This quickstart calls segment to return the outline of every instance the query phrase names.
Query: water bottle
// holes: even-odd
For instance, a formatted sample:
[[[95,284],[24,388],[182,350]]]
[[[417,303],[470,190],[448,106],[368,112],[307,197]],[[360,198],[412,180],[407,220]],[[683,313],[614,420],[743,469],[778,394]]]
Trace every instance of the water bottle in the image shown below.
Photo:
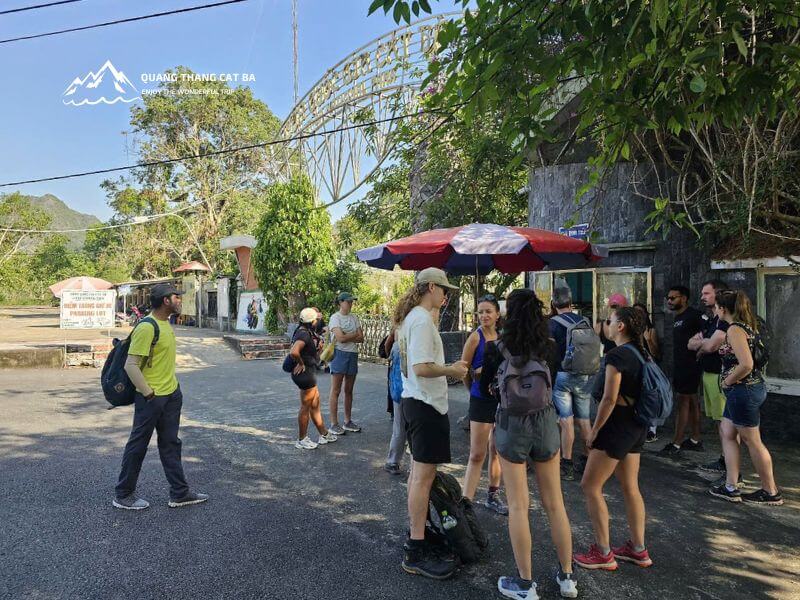
[[[443,529],[448,530],[453,529],[457,524],[457,520],[452,516],[447,513],[447,511],[443,511],[441,517],[441,522]]]

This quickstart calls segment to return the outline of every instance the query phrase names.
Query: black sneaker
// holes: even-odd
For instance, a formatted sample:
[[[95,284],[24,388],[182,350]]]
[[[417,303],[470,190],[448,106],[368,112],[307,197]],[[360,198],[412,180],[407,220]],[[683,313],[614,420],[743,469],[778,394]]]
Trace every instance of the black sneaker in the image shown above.
[[[656,441],[659,439],[656,432],[654,431],[648,430],[647,434],[646,435],[646,443],[651,443]]]
[[[452,576],[457,569],[457,562],[453,556],[439,550],[435,551],[426,543],[412,545],[409,540],[404,545],[404,558],[401,564],[404,571],[411,574],[415,574],[434,579],[443,580]]]
[[[694,451],[703,452],[704,448],[702,440],[695,443],[691,438],[687,438],[687,439],[683,441],[680,447],[681,450]]]
[[[763,489],[760,489],[754,492],[746,494],[742,494],[741,498],[744,502],[763,505],[776,506],[783,505],[784,501],[779,489],[775,495],[771,495]]]
[[[709,463],[702,465],[698,465],[698,468],[703,471],[722,473],[726,473],[726,467],[724,457],[720,456],[719,458]]]
[[[574,463],[574,472],[578,475],[582,475],[585,470],[588,460],[588,456],[581,455]]]
[[[742,495],[738,488],[733,491],[729,491],[724,483],[721,485],[712,487],[709,491],[711,495],[725,500],[729,502],[742,502]]]
[[[560,467],[561,477],[563,480],[570,481],[574,480],[575,476],[574,466],[572,460],[562,458],[560,463]]]
[[[167,505],[171,508],[181,507],[198,504],[205,502],[209,499],[209,495],[202,493],[190,492],[180,499],[173,500],[171,499]]]
[[[675,445],[671,442],[668,442],[658,453],[659,456],[670,457],[675,457],[680,454],[681,448]]]
[[[399,465],[395,463],[386,463],[383,468],[389,473],[395,475],[399,475],[403,473]]]

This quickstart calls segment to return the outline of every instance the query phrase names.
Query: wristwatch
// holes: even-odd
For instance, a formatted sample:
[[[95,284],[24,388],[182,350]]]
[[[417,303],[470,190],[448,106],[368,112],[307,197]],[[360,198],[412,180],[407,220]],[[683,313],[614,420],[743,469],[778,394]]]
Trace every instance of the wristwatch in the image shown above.
[[[155,396],[155,392],[153,390],[149,395],[145,396],[144,395],[145,400],[149,401],[153,399]]]

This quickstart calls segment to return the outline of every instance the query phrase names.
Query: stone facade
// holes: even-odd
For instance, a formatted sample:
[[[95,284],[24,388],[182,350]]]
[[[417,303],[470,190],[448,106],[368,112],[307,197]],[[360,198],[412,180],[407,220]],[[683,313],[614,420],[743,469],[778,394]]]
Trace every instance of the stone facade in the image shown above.
[[[611,251],[608,258],[602,261],[601,267],[652,267],[652,316],[662,344],[663,366],[669,375],[672,371],[672,316],[666,309],[665,297],[670,285],[684,285],[692,291],[691,304],[699,307],[699,294],[703,282],[709,279],[722,279],[732,288],[744,289],[753,302],[757,302],[755,270],[711,270],[711,254],[691,231],[672,228],[666,237],[650,232],[645,217],[653,208],[653,203],[638,195],[636,191],[655,196],[657,187],[654,175],[627,163],[616,166],[601,188],[585,195],[580,206],[575,203],[576,191],[588,180],[589,168],[584,162],[534,168],[529,175],[529,226],[556,231],[570,220],[579,223],[590,222],[590,229],[599,233],[601,242],[609,245]],[[795,397],[771,394],[763,410],[765,436],[788,439],[800,431],[800,408]]]

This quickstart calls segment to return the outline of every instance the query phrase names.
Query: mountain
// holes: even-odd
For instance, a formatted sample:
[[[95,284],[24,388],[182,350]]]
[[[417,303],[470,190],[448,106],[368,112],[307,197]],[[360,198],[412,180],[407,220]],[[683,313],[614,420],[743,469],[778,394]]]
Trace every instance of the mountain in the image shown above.
[[[138,91],[132,83],[122,71],[117,70],[110,61],[106,61],[97,73],[90,72],[82,78],[76,77],[62,95],[64,104],[71,104],[75,106],[79,106],[87,104],[92,105],[100,103],[113,104],[120,101],[127,103],[134,101],[139,97]]]
[[[58,230],[87,228],[102,222],[95,216],[78,212],[68,207],[62,200],[50,194],[39,197],[31,196],[24,196],[33,206],[42,209],[50,216],[52,220],[48,228]],[[76,250],[82,248],[86,235],[84,231],[65,234],[70,240],[69,247]]]

